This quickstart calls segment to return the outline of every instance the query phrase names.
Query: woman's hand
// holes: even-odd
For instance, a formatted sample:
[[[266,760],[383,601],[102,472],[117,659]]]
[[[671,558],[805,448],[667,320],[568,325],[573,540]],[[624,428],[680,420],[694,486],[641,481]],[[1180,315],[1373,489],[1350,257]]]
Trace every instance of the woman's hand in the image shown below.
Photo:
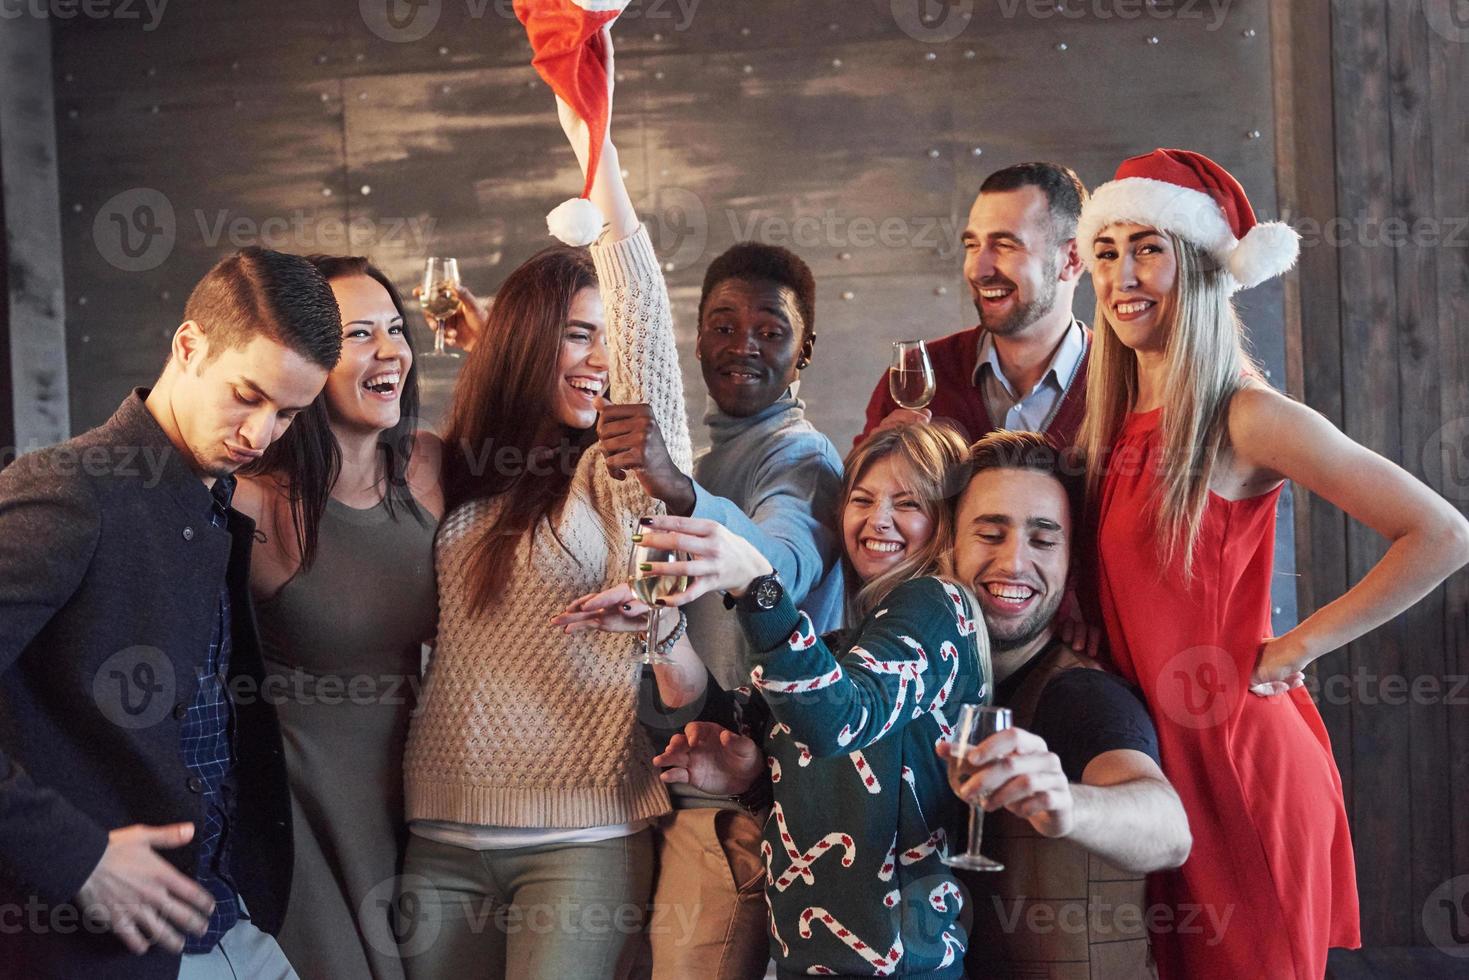
[[[455,288],[460,303],[454,313],[444,319],[446,344],[457,347],[466,352],[471,352],[483,334],[488,320],[490,301],[480,299],[467,287],[461,284]],[[425,320],[430,330],[436,329],[435,319],[425,313]],[[422,286],[415,286],[412,296],[421,300]]]
[[[609,632],[642,632],[646,629],[649,607],[635,596],[629,584],[623,583],[603,592],[585,595],[572,602],[563,612],[552,618],[551,624],[563,628],[565,633],[570,634],[591,629],[598,629]]]
[[[1250,692],[1258,696],[1267,697],[1285,693],[1290,690],[1304,685],[1304,670],[1311,660],[1308,655],[1288,634],[1284,636],[1265,640],[1250,681]]]
[[[686,783],[696,789],[713,795],[734,796],[747,792],[761,776],[765,768],[763,753],[754,741],[711,722],[690,722],[682,732],[673,736],[664,751],[652,760],[655,765],[667,768],[659,776],[664,783]]]
[[[640,576],[647,577],[668,575],[689,577],[690,581],[684,591],[659,599],[659,605],[682,606],[712,591],[725,591],[741,597],[752,580],[773,572],[770,562],[748,541],[712,520],[666,516],[645,518],[633,540],[641,545],[677,552],[688,556],[686,560],[650,563],[640,567]]]

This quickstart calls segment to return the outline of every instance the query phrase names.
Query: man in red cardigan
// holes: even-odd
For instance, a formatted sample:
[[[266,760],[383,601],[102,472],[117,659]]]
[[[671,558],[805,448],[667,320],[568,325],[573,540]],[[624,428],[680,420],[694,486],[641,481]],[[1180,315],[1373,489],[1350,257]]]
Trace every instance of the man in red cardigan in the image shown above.
[[[933,418],[956,423],[971,441],[997,429],[1042,431],[1061,447],[1073,444],[1083,416],[1090,331],[1072,315],[1073,295],[1084,269],[1074,236],[1086,190],[1072,170],[1054,163],[1034,162],[1007,167],[990,175],[983,183],[962,236],[965,252],[964,274],[979,315],[980,325],[927,343],[936,381],[936,393],[927,409],[915,412],[898,407],[890,394],[885,373],[868,403],[865,427],[857,442],[879,427]]]

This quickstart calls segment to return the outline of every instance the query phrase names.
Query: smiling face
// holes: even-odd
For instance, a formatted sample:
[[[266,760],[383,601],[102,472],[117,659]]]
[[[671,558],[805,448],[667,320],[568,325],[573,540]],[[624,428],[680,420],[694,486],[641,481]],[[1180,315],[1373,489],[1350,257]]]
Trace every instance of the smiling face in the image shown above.
[[[871,464],[854,485],[845,503],[843,511],[843,540],[846,553],[859,578],[865,583],[923,548],[934,536],[935,523],[901,479],[901,464],[889,455]]]
[[[174,442],[188,457],[193,469],[207,479],[221,478],[258,459],[322,390],[329,372],[300,354],[263,334],[256,334],[246,345],[209,356],[208,341],[194,321],[187,321],[175,334],[171,367],[166,371],[168,418],[159,420]]]
[[[811,357],[812,341],[806,334],[794,289],[772,281],[731,278],[718,283],[708,294],[699,326],[696,351],[707,388],[723,414],[744,418],[759,412],[777,400],[799,375],[799,360]]]
[[[596,399],[607,392],[609,377],[605,316],[600,292],[594,288],[585,288],[575,294],[562,335],[553,400],[555,418],[561,425],[580,430],[589,429],[596,424],[597,414]]]
[[[1059,295],[1059,277],[1064,263],[1060,244],[1052,241],[1053,217],[1044,191],[1032,185],[1012,190],[981,193],[973,205],[962,240],[965,251],[964,271],[983,329],[1004,337],[1020,336],[1054,309]]]
[[[981,471],[972,478],[958,506],[953,567],[958,578],[972,588],[982,607],[993,649],[999,652],[1019,648],[1047,632],[1063,597],[1069,564],[1070,509],[1062,484],[1048,473],[1025,469],[994,468]]]
[[[342,314],[342,354],[326,385],[326,407],[333,424],[344,428],[381,432],[396,426],[402,417],[400,401],[404,383],[414,359],[405,332],[404,323],[387,290],[377,281],[364,274],[333,279],[330,284]]]
[[[1118,223],[1103,228],[1091,246],[1095,262],[1092,275],[1096,295],[1120,341],[1134,352],[1159,354],[1166,348],[1169,305],[1178,276],[1178,259],[1172,239],[1150,226],[1128,223]]]

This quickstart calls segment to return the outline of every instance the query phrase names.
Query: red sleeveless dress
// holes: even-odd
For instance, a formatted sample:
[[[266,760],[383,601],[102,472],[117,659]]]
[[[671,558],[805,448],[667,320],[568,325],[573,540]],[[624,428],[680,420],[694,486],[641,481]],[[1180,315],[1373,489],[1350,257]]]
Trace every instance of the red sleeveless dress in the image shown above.
[[[1263,639],[1269,636],[1276,504],[1280,490],[1233,502],[1210,493],[1195,554],[1193,583],[1186,583],[1180,565],[1165,569],[1157,552],[1152,496],[1161,459],[1161,410],[1128,416],[1109,459],[1096,518],[1095,581],[1112,655],[1121,674],[1141,688],[1158,731],[1163,769],[1183,801],[1193,836],[1192,854],[1180,869],[1150,875],[1148,918],[1161,980],[1321,979],[1329,946],[1360,946],[1354,859],[1339,775],[1320,714],[1304,689],[1265,699],[1248,692],[1249,680]]]

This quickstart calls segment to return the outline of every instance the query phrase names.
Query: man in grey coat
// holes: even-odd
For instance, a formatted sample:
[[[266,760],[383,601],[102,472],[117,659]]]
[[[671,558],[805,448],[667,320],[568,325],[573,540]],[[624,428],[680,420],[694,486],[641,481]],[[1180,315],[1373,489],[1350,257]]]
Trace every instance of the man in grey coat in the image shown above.
[[[247,587],[253,523],[232,508],[233,471],[257,457],[319,393],[340,352],[340,318],[331,288],[305,259],[252,247],[223,260],[194,288],[157,385],[131,393],[108,422],[66,443],[19,458],[0,474],[0,909],[21,912],[0,925],[0,960],[13,975],[45,977],[144,977],[294,976],[269,933],[281,923],[291,875],[290,807],[274,710],[258,694],[263,674]]]

